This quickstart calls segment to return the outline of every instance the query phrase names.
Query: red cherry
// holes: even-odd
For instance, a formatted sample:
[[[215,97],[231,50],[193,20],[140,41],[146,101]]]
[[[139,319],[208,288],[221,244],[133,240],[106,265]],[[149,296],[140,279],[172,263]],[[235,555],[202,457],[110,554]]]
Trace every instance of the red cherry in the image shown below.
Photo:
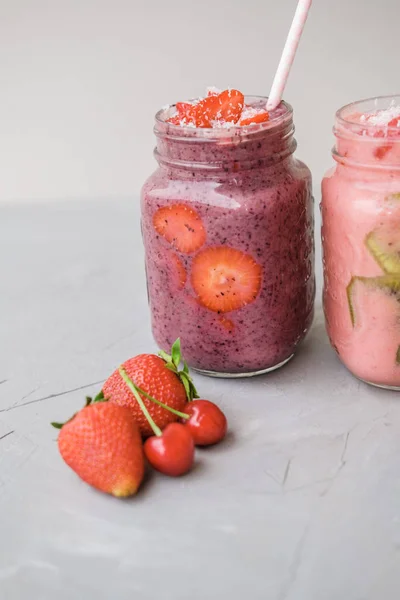
[[[190,418],[186,421],[185,426],[190,432],[196,445],[201,446],[205,446],[215,444],[221,441],[225,436],[227,429],[227,420],[224,414],[217,405],[207,400],[193,400],[186,405],[185,409],[185,413],[190,415]]]
[[[179,476],[189,471],[193,464],[194,460],[194,442],[190,430],[185,425],[175,422],[166,426],[161,435],[156,435],[148,438],[144,444],[144,451],[147,458],[152,467],[165,474],[171,476]]]

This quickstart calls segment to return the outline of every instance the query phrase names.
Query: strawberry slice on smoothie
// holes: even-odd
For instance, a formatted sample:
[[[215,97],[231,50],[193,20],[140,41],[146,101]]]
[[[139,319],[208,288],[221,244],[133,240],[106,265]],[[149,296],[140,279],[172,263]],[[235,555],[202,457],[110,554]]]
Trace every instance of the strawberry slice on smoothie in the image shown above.
[[[180,121],[182,121],[188,124],[192,124],[196,126],[196,106],[190,103],[186,102],[177,102],[176,107]]]
[[[400,137],[400,129],[399,125],[400,121],[400,116],[393,114],[399,111],[395,108],[390,108],[388,109],[365,115],[361,115],[360,121],[369,125],[373,125],[379,128],[369,134],[373,136],[372,137],[384,140],[382,144],[376,146],[373,151],[374,156],[379,160],[383,160],[386,156],[393,148],[392,138],[397,139]],[[364,131],[363,135],[368,135],[368,129]]]
[[[388,127],[399,127],[400,117],[396,117],[394,118],[388,122]]]
[[[230,247],[219,246],[207,248],[201,251],[192,260],[191,283],[200,303],[206,308],[219,313],[224,313],[239,309],[255,300],[261,288],[262,268],[251,256],[239,250]]]
[[[205,128],[212,128],[212,121],[216,119],[219,108],[219,96],[211,95],[199,101],[194,107],[194,113],[195,123],[196,127]]]
[[[217,118],[226,122],[232,123],[236,123],[238,122],[245,104],[244,95],[237,90],[230,89],[222,92],[217,96],[218,104]]]
[[[266,111],[260,111],[250,110],[248,111],[243,111],[239,124],[241,126],[245,126],[253,124],[262,123],[269,121],[269,113]]]
[[[200,217],[195,210],[184,204],[178,203],[159,208],[155,213],[153,217],[153,224],[156,231],[170,243],[174,248],[183,253],[193,253],[202,247],[206,239],[206,232],[204,226]]]
[[[187,125],[202,128],[211,128],[212,126],[211,122],[215,119],[219,108],[218,95],[211,95],[193,104],[186,102],[178,102],[175,106],[177,113],[168,119],[168,122],[177,125]]]
[[[202,128],[211,128],[226,123],[234,125],[238,123],[242,114],[245,104],[244,96],[240,91],[233,89],[228,89],[221,92],[217,90],[210,89],[206,97],[192,103],[188,102],[178,102],[175,106],[177,113],[169,118],[167,122],[177,125],[192,126]]]

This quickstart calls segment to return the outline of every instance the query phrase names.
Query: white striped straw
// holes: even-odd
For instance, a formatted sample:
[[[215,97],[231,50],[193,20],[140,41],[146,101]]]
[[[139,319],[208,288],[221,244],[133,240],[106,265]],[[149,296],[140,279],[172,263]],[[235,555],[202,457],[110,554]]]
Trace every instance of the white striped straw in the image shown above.
[[[277,71],[274,78],[267,104],[267,109],[272,110],[278,106],[281,101],[288,77],[307,18],[310,7],[313,0],[299,0],[293,20],[288,35],[279,64]]]

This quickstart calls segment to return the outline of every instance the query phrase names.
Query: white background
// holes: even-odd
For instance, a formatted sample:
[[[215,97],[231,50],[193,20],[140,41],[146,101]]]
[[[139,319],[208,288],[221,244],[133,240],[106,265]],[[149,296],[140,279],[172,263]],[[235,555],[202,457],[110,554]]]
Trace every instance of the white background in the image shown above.
[[[0,0],[0,200],[29,200],[121,196],[137,196],[143,181],[153,169],[153,115],[164,104],[203,93],[207,85],[238,87],[246,93],[267,95],[297,0],[200,0],[146,0]],[[331,131],[335,109],[358,98],[399,92],[399,0],[315,0],[285,96],[295,109],[299,157],[306,161],[313,173],[315,194],[318,201],[321,176],[331,163],[330,151],[333,141]]]

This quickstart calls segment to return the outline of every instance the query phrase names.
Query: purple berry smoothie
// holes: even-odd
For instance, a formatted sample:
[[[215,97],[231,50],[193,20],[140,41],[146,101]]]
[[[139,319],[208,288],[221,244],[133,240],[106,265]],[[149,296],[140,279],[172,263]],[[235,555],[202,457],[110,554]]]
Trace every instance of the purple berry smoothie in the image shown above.
[[[145,251],[148,292],[154,337],[161,349],[168,350],[176,338],[180,336],[184,355],[190,367],[216,375],[246,376],[275,369],[290,359],[311,325],[315,292],[314,268],[313,207],[310,170],[292,156],[297,144],[293,137],[292,108],[284,102],[271,114],[269,122],[259,125],[214,129],[182,127],[166,123],[173,107],[159,112],[156,117],[157,147],[155,153],[160,168],[146,181],[142,191],[142,229]],[[261,282],[255,298],[235,311],[212,311],[200,300],[193,285],[191,266],[196,253],[212,247],[229,247],[240,251],[251,257],[261,268]],[[160,208],[178,204],[188,206],[199,214],[206,232],[206,240],[201,250],[190,253],[180,252],[157,231],[154,225],[154,215]],[[265,105],[265,98],[247,97],[246,102],[256,107]]]

